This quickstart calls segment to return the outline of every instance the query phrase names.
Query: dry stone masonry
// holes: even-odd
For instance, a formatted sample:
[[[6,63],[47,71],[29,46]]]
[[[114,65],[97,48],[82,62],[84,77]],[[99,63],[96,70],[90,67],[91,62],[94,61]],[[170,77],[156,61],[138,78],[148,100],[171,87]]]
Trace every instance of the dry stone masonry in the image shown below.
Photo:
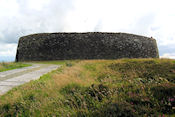
[[[83,59],[107,59],[130,58],[157,58],[159,57],[157,45],[155,39],[137,35],[124,33],[114,33],[92,32],[88,32],[86,33],[47,33],[35,34],[22,37],[19,40],[16,57],[16,61],[30,61],[53,60],[58,60]]]

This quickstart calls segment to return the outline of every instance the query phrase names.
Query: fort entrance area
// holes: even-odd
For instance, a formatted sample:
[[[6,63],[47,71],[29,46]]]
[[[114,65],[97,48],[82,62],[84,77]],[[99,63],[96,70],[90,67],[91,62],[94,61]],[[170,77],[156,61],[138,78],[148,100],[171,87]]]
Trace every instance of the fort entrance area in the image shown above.
[[[17,50],[16,61],[31,61],[54,60],[60,60],[81,59],[108,59],[131,58],[158,58],[159,56],[158,51],[157,44],[155,39],[137,35],[124,33],[113,33],[93,32],[89,32],[85,33],[44,33],[36,34],[25,36],[20,38]]]

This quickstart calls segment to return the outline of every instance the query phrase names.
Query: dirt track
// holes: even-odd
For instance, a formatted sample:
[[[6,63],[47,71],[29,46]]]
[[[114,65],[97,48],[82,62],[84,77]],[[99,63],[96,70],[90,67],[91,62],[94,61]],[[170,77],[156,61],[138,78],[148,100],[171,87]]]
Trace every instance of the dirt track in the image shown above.
[[[26,67],[18,69],[11,70],[3,72],[0,72],[0,95],[4,94],[5,93],[14,87],[19,86],[17,85],[21,85],[32,80],[34,80],[38,79],[43,75],[49,72],[58,68],[60,66],[56,65],[40,64],[33,64],[32,66],[28,67]]]

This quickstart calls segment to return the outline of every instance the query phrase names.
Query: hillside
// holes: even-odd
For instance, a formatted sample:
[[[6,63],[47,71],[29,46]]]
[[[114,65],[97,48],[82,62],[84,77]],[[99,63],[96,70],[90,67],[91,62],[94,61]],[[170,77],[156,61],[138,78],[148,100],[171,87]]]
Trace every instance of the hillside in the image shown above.
[[[85,60],[63,61],[57,61],[43,62],[49,64],[62,64],[62,67],[50,73],[43,76],[37,81],[32,81],[24,85],[15,88],[6,94],[0,97],[0,116],[70,116],[97,116],[101,117],[110,116],[118,116],[122,117],[129,116],[133,117],[148,116],[175,116],[175,61],[166,59],[121,59],[117,60]]]

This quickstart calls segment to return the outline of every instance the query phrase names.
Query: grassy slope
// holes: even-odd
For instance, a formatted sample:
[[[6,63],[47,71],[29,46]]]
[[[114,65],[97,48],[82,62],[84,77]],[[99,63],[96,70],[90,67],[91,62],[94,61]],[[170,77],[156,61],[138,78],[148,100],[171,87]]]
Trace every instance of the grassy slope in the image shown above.
[[[99,116],[131,116],[166,115],[170,115],[175,116],[175,62],[171,60],[151,59],[123,59],[119,60],[97,60],[75,61],[48,62],[51,63],[58,64],[62,63],[62,68],[54,71],[40,78],[39,80],[31,82],[13,89],[6,94],[0,97],[0,116],[51,116]]]
[[[0,65],[0,72],[1,72],[14,69],[19,68],[30,66],[32,66],[30,64],[26,64],[13,62],[5,63],[6,62],[1,62]]]

